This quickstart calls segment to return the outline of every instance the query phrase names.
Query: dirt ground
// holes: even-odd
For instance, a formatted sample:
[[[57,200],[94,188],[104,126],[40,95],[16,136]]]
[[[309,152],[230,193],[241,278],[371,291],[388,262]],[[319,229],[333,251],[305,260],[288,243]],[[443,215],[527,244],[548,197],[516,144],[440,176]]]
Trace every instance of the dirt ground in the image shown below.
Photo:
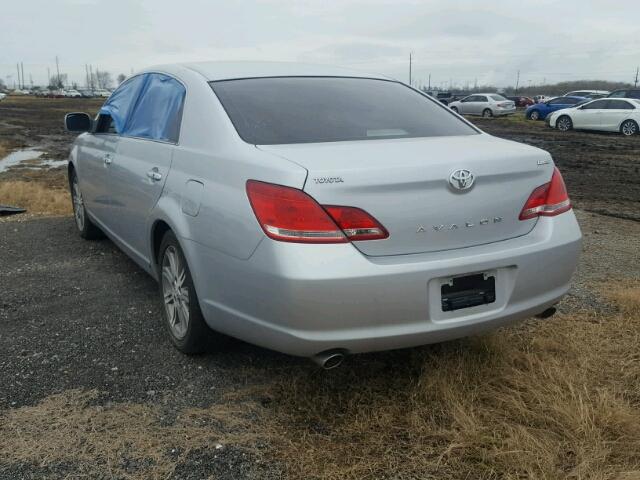
[[[584,236],[583,252],[572,289],[559,306],[559,314],[545,321],[533,319],[488,335],[406,350],[353,356],[339,369],[323,372],[309,361],[272,352],[223,337],[202,356],[188,357],[174,350],[162,329],[157,285],[109,241],[81,241],[70,217],[19,216],[0,219],[0,479],[151,479],[412,479],[537,479],[630,480],[640,478],[640,269],[640,193],[632,178],[640,166],[640,139],[575,132],[564,135],[546,129],[544,124],[511,119],[476,120],[489,133],[549,149],[564,173]],[[0,103],[0,141],[9,148],[23,146],[45,147],[50,155],[66,155],[72,137],[61,131],[61,115],[68,110],[96,111],[96,102],[62,100],[8,99]],[[9,172],[9,178],[56,186],[63,174]]]

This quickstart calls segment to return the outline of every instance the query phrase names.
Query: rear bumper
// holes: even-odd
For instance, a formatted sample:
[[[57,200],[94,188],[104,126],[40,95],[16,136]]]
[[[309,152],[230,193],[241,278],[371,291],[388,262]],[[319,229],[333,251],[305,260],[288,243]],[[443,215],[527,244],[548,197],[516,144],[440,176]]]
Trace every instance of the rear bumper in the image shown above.
[[[512,108],[495,108],[493,111],[494,116],[497,116],[508,115],[516,113],[516,108],[515,106]]]
[[[233,259],[190,241],[183,240],[205,318],[213,329],[262,346],[294,355],[309,356],[330,349],[343,349],[352,353],[400,348],[432,343],[474,334],[514,322],[541,312],[558,301],[567,291],[579,257],[581,234],[573,211],[558,216],[540,218],[531,233],[518,238],[481,246],[432,253],[383,257],[366,257],[350,244],[310,245],[276,242],[265,238],[248,261]],[[496,275],[496,299],[495,303],[443,313],[440,306],[440,285],[449,277],[477,272],[491,272]]]

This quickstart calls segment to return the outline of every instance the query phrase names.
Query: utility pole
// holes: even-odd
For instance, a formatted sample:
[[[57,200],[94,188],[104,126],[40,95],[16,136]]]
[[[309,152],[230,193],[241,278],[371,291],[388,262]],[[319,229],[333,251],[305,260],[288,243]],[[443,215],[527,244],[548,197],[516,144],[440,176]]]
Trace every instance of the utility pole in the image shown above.
[[[409,56],[409,84],[411,87],[412,83],[412,53],[410,53]]]
[[[637,87],[639,78],[640,68],[640,67],[637,67],[635,79],[635,84],[634,82],[635,87]]]
[[[20,69],[19,62],[15,65],[17,66],[18,80],[18,89],[21,89],[20,76]]]
[[[520,70],[517,71],[517,76],[515,88],[514,94],[517,95],[518,88],[519,86]]]
[[[50,73],[50,69],[51,68],[47,67],[47,87],[49,87],[51,83]]]
[[[59,65],[58,56],[56,55],[55,59],[56,63],[56,67],[57,77],[56,81],[58,89],[60,86],[60,76]]]
[[[429,72],[428,81],[428,90],[431,91],[431,75]]]
[[[24,70],[23,62],[20,62],[21,66],[22,85],[22,89],[24,89],[25,85]]]

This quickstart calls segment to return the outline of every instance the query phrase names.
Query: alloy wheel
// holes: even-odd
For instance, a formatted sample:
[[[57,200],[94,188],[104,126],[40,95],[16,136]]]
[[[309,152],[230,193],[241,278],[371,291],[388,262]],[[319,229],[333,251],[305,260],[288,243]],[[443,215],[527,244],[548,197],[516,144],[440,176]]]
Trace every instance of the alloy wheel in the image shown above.
[[[561,117],[557,122],[557,126],[558,130],[565,132],[571,129],[572,124],[570,119],[567,117]]]
[[[74,176],[72,184],[72,198],[75,221],[78,229],[82,232],[84,228],[84,221],[85,223],[84,214],[85,214],[84,205],[81,193],[79,187],[78,183],[77,176]]]
[[[535,110],[531,112],[530,117],[531,120],[538,120],[539,116],[539,113]]]
[[[186,335],[189,325],[189,292],[186,282],[186,268],[175,246],[171,245],[166,248],[163,258],[162,265],[162,289],[164,301],[164,306],[171,331],[175,337],[181,339]]]
[[[626,136],[630,136],[636,134],[638,131],[638,126],[635,122],[631,120],[628,120],[623,123],[621,128],[622,134]]]
[[[489,118],[493,116],[493,114],[491,110],[489,109],[485,109],[483,112],[482,116],[486,118]]]

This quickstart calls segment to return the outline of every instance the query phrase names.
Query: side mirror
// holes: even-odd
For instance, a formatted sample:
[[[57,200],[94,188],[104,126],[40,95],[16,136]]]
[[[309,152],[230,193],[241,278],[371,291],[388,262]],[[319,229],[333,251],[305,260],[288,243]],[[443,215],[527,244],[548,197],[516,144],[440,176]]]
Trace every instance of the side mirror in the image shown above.
[[[65,129],[70,132],[89,132],[92,128],[92,120],[88,114],[84,113],[70,113],[65,115]]]

